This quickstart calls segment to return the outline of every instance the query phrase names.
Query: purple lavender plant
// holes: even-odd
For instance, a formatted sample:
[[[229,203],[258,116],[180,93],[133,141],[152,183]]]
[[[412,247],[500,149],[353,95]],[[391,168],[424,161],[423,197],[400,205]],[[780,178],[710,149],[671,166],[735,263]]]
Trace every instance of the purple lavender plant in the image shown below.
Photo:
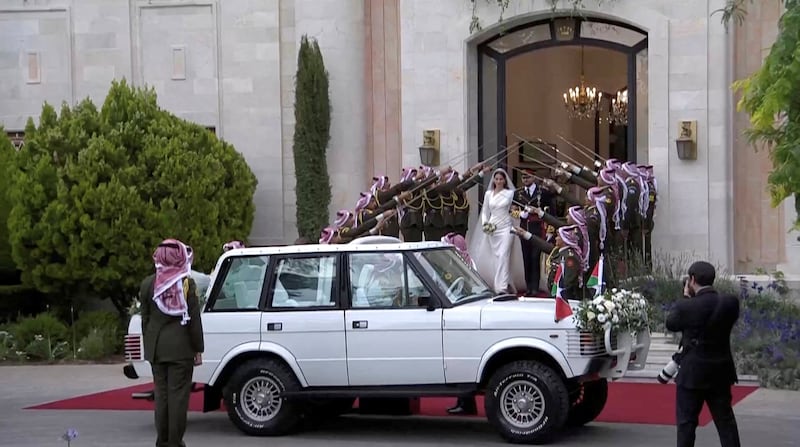
[[[78,432],[77,430],[73,428],[68,428],[64,434],[62,434],[61,439],[66,442],[68,447],[71,447],[71,442],[78,437]]]

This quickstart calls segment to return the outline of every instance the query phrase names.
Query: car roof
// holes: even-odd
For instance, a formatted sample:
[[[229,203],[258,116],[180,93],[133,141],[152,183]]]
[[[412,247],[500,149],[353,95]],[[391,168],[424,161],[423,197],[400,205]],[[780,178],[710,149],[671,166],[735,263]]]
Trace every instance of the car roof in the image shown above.
[[[362,243],[338,244],[313,244],[278,246],[251,247],[231,250],[224,253],[222,257],[260,256],[267,255],[300,254],[321,253],[358,252],[416,251],[428,249],[445,248],[451,248],[451,245],[439,241],[417,242],[395,242],[383,240],[379,240],[374,242],[368,241],[363,241]]]

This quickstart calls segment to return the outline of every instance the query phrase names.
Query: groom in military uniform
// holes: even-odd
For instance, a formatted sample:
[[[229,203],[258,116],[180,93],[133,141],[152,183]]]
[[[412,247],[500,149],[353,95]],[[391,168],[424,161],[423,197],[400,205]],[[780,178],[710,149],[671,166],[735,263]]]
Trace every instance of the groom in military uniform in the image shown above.
[[[545,239],[545,226],[540,216],[532,209],[535,208],[543,210],[550,209],[554,206],[554,198],[551,192],[534,183],[534,173],[532,169],[523,169],[521,178],[523,185],[516,192],[514,201],[525,208],[520,209],[520,227],[531,234]],[[541,262],[541,249],[531,240],[520,238],[523,258],[526,286],[526,296],[537,296],[540,290]]]

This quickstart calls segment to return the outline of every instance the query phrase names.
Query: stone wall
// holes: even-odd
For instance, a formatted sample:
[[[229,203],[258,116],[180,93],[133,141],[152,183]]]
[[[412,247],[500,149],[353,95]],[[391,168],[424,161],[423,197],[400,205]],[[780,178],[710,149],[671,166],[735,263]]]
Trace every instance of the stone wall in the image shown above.
[[[750,126],[748,116],[742,112],[735,112],[733,142],[735,165],[734,201],[735,219],[735,264],[737,272],[752,272],[758,269],[772,270],[778,268],[787,273],[800,273],[800,256],[796,234],[786,234],[794,218],[793,199],[787,200],[787,205],[772,209],[767,188],[767,177],[772,166],[767,150],[755,151],[742,133]],[[778,22],[781,12],[780,2],[756,2],[748,6],[748,15],[742,26],[734,28],[735,38],[735,79],[746,78],[760,68],[778,33]],[[735,100],[739,100],[741,95],[736,95]]]
[[[648,99],[649,111],[647,160],[654,166],[659,182],[660,196],[653,239],[655,249],[677,252],[691,251],[729,267],[732,263],[731,157],[728,142],[731,128],[728,115],[729,95],[728,37],[717,16],[710,17],[711,12],[723,6],[724,0],[681,0],[668,2],[657,0],[620,0],[602,3],[585,1],[586,14],[633,24],[648,32]],[[467,151],[475,153],[477,146],[477,70],[476,45],[504,29],[549,16],[551,11],[547,1],[511,2],[502,23],[496,24],[499,12],[493,2],[478,2],[478,13],[484,26],[483,32],[470,36],[471,3],[463,0],[403,0],[401,4],[401,43],[404,164],[416,162],[421,129],[440,128],[442,133],[442,160],[452,159]],[[678,160],[675,144],[680,120],[698,120],[698,159],[693,161]],[[456,165],[463,168],[466,161]]]
[[[294,88],[298,43],[303,33],[318,38],[330,77],[332,121],[329,161],[334,196],[331,210],[352,206],[359,193],[367,187],[364,80],[365,36],[363,0],[333,1],[291,0],[0,0],[0,121],[8,131],[21,131],[28,117],[38,117],[44,101],[60,106],[61,102],[74,103],[88,96],[100,106],[113,79],[125,78],[137,85],[147,84],[156,88],[161,106],[186,119],[211,128],[243,154],[260,182],[255,195],[256,215],[250,242],[257,245],[289,243],[296,237],[293,150]]]

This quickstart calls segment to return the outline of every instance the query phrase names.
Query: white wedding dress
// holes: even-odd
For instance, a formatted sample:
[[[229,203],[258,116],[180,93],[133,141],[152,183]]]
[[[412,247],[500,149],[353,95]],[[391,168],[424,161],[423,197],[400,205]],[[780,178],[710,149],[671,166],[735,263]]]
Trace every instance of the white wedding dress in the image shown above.
[[[506,177],[507,183],[513,189],[506,189],[495,192],[488,190],[485,195],[479,219],[469,228],[469,252],[476,265],[479,275],[497,292],[505,290],[512,294],[518,290],[525,290],[524,266],[517,236],[511,233],[514,223],[509,213],[514,195],[514,190],[509,178],[505,172],[501,171]],[[483,223],[492,223],[496,228],[492,234],[486,234],[483,230]]]

